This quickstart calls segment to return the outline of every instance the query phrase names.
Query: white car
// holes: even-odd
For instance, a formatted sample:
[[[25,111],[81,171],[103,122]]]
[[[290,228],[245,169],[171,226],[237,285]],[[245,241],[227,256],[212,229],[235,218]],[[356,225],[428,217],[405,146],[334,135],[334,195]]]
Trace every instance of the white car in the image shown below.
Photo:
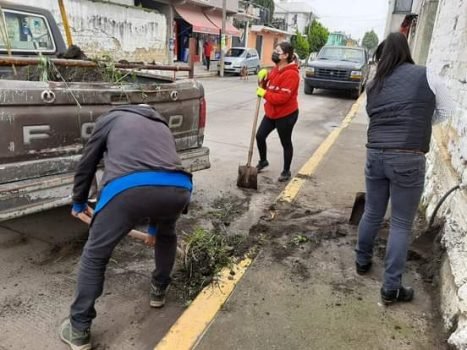
[[[225,56],[224,63],[224,73],[240,74],[243,67],[246,67],[248,71],[248,74],[252,73],[256,74],[260,71],[261,65],[259,55],[256,49],[247,48],[241,47],[231,47],[227,52]]]

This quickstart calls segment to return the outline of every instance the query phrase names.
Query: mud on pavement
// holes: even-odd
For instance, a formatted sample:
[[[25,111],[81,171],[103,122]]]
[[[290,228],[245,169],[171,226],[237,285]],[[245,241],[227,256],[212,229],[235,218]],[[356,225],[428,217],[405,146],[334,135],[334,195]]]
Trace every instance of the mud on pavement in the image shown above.
[[[285,321],[288,327],[306,327],[312,324],[316,331],[307,330],[309,339],[315,341],[316,349],[344,348],[349,349],[447,349],[438,308],[438,273],[441,250],[436,234],[440,227],[424,232],[425,222],[420,216],[414,231],[415,239],[410,249],[404,282],[415,288],[416,298],[413,303],[385,307],[380,303],[379,294],[383,270],[383,261],[389,224],[385,223],[376,242],[374,262],[374,268],[368,276],[360,276],[355,273],[354,253],[358,228],[349,224],[350,209],[306,207],[296,203],[289,206],[275,205],[250,231],[250,236],[259,238],[263,249],[260,259],[256,263],[258,271],[276,270],[263,279],[286,279],[272,284],[280,283],[292,296],[285,297],[284,305],[296,304],[300,308],[309,308],[309,317],[315,320],[294,320],[295,314]],[[281,305],[276,305],[276,301],[266,302],[253,300],[253,306],[270,316],[281,312]],[[226,310],[233,309],[245,301],[240,298],[226,305]],[[215,343],[207,333],[209,347],[200,346],[199,349],[211,349]],[[258,346],[265,349],[260,343],[246,341],[243,346]],[[328,332],[327,340],[320,337],[319,332]],[[291,342],[289,348],[300,348],[300,344]],[[270,344],[279,349],[285,344]],[[291,331],[290,337],[303,331]],[[317,301],[302,302],[303,298]],[[247,286],[254,290],[255,284]],[[260,317],[256,322],[263,322]],[[234,325],[226,323],[226,327]],[[268,337],[267,333],[260,336]]]
[[[250,246],[243,237],[230,229],[231,225],[249,210],[250,194],[234,194],[226,191],[207,203],[193,202],[187,215],[182,216],[177,227],[179,238],[179,251],[173,282],[166,307],[156,313],[149,308],[149,280],[154,266],[153,251],[139,242],[126,237],[115,249],[107,269],[103,295],[97,302],[98,317],[93,327],[94,349],[151,349],[168,330],[190,302],[203,287],[214,280],[217,273],[222,267],[229,265],[236,256],[242,256]],[[87,238],[87,226],[70,218],[69,208],[61,208],[52,211],[2,223],[0,227],[0,333],[0,346],[9,349],[35,348],[59,349],[63,347],[57,336],[58,325],[67,315],[74,291],[80,254]]]

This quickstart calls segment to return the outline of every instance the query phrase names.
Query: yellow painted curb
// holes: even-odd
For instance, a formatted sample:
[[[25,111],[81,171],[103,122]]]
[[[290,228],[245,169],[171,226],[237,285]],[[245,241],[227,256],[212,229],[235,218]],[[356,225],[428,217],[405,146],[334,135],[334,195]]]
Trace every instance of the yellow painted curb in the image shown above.
[[[357,101],[353,105],[339,127],[333,130],[321,144],[311,157],[302,167],[297,174],[288,184],[278,197],[276,201],[290,203],[294,201],[306,180],[306,178],[312,175],[315,171],[328,152],[337,140],[343,130],[348,127],[360,108],[365,96],[361,95]]]
[[[238,282],[246,271],[252,260],[247,258],[235,265],[232,269],[228,268],[221,271],[218,284],[208,286],[197,296],[193,302],[172,327],[163,339],[156,345],[155,350],[187,350],[191,349],[195,346],[211,323],[217,313],[230,296]],[[234,275],[230,274],[232,270],[236,273]]]

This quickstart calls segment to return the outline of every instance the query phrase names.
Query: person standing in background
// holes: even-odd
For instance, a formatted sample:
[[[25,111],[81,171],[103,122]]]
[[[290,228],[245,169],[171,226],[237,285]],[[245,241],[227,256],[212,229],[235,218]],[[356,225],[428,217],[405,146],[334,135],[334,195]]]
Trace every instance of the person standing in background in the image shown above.
[[[212,44],[208,41],[210,40],[206,40],[203,45],[204,56],[205,58],[207,71],[211,70],[210,69],[210,64],[212,49],[213,49]]]

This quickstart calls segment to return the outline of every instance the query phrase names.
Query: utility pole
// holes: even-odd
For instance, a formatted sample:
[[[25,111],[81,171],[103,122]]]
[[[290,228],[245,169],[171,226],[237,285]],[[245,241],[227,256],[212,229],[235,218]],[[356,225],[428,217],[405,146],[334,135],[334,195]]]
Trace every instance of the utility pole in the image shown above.
[[[220,72],[219,72],[221,77],[224,77],[224,66],[225,52],[226,34],[225,36],[226,28],[226,6],[227,0],[223,0],[222,19],[221,40],[221,51],[220,68]]]
[[[248,48],[249,34],[249,25],[250,23],[249,18],[246,22],[245,30],[245,34],[244,39],[245,37],[245,43],[244,47],[247,48]]]

